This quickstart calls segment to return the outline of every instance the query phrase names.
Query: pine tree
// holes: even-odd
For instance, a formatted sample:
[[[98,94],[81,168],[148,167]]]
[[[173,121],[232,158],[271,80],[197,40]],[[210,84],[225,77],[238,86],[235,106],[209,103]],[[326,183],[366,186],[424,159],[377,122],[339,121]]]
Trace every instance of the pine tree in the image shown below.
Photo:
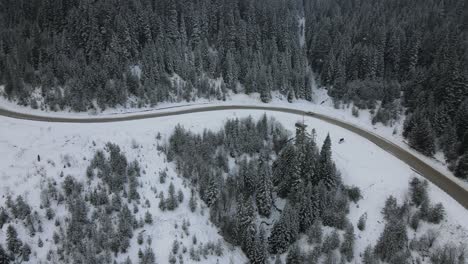
[[[150,224],[150,226],[153,222],[152,216],[150,212],[148,210],[145,214],[145,220],[144,220],[146,224]]]
[[[386,201],[385,204],[384,208],[382,210],[382,214],[384,215],[384,219],[388,221],[394,218],[397,218],[399,213],[399,209],[396,198],[392,196],[389,196]]]
[[[191,194],[189,202],[189,205],[191,212],[195,212],[195,211],[197,207],[196,197],[195,194],[194,190],[191,190]]]
[[[360,231],[361,231],[365,230],[367,218],[367,213],[365,213],[359,218],[357,226]]]
[[[305,232],[313,223],[317,216],[317,201],[312,198],[313,190],[310,182],[305,189],[303,188],[300,193],[301,195],[299,203],[299,211],[298,209],[300,228],[301,232]]]
[[[119,233],[121,236],[131,238],[133,234],[133,218],[130,210],[127,205],[124,205],[121,211],[118,216],[118,229]]]
[[[313,243],[321,244],[322,242],[323,231],[322,228],[322,224],[319,220],[315,220],[313,224],[309,229],[307,232],[308,240],[308,242],[312,244]]]
[[[259,178],[258,185],[256,195],[256,202],[259,214],[266,217],[269,217],[271,209],[272,204],[271,195],[272,186],[271,179],[271,174],[269,164],[265,161],[261,160],[258,169],[258,180]]]
[[[288,247],[295,241],[299,233],[299,225],[297,213],[295,209],[290,204],[286,204],[284,209],[279,220],[274,224],[269,238],[268,239],[269,249],[270,253],[275,254],[281,254],[287,251]]]
[[[236,228],[237,230],[237,239],[239,243],[243,243],[242,242],[245,237],[245,233],[251,225],[254,219],[254,215],[253,202],[251,198],[252,197],[243,197],[241,196],[237,204],[237,216],[236,214],[237,222]]]
[[[11,263],[10,262],[10,261],[9,257],[7,253],[4,249],[2,245],[0,243],[0,263],[5,264]]]
[[[152,248],[151,247],[147,247],[142,255],[142,257],[140,259],[140,264],[155,264],[156,262],[154,253]]]
[[[323,144],[320,154],[318,168],[318,172],[316,180],[312,182],[314,185],[318,184],[317,180],[319,181],[323,181],[326,187],[330,189],[336,187],[338,183],[336,176],[335,168],[333,162],[331,158],[331,140],[329,134],[328,134]]]
[[[354,256],[354,244],[355,238],[353,225],[349,224],[346,229],[346,231],[344,235],[344,239],[342,244],[341,245],[340,251],[342,254],[342,256],[346,258],[346,261],[351,262]]]
[[[263,227],[260,227],[260,229],[256,238],[255,243],[255,256],[253,260],[252,259],[252,263],[257,264],[262,264],[266,263],[268,258],[267,244],[266,238],[265,231]]]
[[[205,194],[205,199],[204,199],[207,205],[210,207],[216,202],[218,198],[219,190],[217,182],[214,174],[210,174],[209,179],[208,186],[207,190]]]
[[[255,224],[251,223],[245,230],[243,233],[243,240],[241,241],[241,245],[243,250],[250,261],[250,262],[254,262],[256,258],[257,250],[256,245],[257,247],[256,240],[256,236],[257,230]]]
[[[166,205],[167,209],[171,211],[178,207],[178,201],[175,192],[175,188],[172,182],[171,182],[169,186],[168,193],[168,197],[166,201]]]
[[[7,229],[7,239],[6,237],[7,246],[8,250],[12,253],[10,254],[16,255],[20,253],[22,245],[22,243],[18,237],[18,235],[16,230],[13,225],[9,225]]]
[[[412,201],[416,206],[420,206],[423,202],[429,200],[428,196],[427,191],[428,182],[424,180],[425,181],[420,181],[418,178],[414,177],[410,182],[410,192]]]
[[[385,226],[383,233],[381,234],[375,247],[375,254],[379,256],[382,261],[388,261],[396,255],[404,250],[405,250],[408,239],[406,227],[402,220],[394,220],[389,221]]]
[[[298,264],[303,263],[302,259],[301,258],[301,254],[299,248],[297,244],[294,244],[290,249],[287,256],[286,260],[286,264]]]
[[[287,249],[289,245],[288,228],[287,224],[282,218],[276,222],[274,223],[269,239],[268,237],[269,250],[271,254],[280,254],[284,253]]]
[[[168,12],[167,23],[167,34],[168,36],[172,41],[176,41],[179,37],[178,14],[176,6],[175,0],[169,0],[167,8]]]
[[[26,243],[22,246],[21,251],[21,253],[23,261],[29,261],[31,252],[31,250],[30,246]]]
[[[2,229],[4,224],[8,222],[9,216],[6,210],[2,207],[0,207],[0,229]]]
[[[458,164],[455,171],[455,175],[460,178],[463,179],[468,179],[468,153],[464,155],[463,155],[458,162]]]
[[[362,260],[363,264],[378,264],[378,260],[377,259],[374,255],[372,247],[369,244],[365,249],[364,253],[363,254]]]
[[[277,187],[277,191],[279,196],[284,198],[288,195],[291,187],[291,177],[294,173],[296,158],[296,150],[293,144],[287,144],[281,152],[279,156],[273,165],[273,184]]]
[[[435,143],[434,145],[435,137],[432,128],[429,121],[423,117],[418,115],[414,117],[413,126],[408,135],[409,143],[412,147],[419,151],[428,156],[432,156],[435,152]]]

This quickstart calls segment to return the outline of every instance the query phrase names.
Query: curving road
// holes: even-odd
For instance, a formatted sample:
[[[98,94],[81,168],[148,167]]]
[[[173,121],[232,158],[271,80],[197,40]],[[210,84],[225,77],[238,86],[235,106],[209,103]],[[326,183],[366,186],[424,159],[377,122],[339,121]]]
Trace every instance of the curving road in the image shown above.
[[[227,105],[221,105],[217,106],[204,106],[190,109],[176,110],[168,112],[162,112],[140,113],[126,116],[92,117],[77,118],[65,117],[50,117],[16,112],[0,108],[0,115],[12,118],[36,121],[49,122],[80,123],[98,123],[128,121],[135,120],[171,116],[193,113],[206,112],[224,110],[261,110],[281,112],[293,114],[310,116],[346,129],[359,135],[367,139],[405,163],[427,179],[442,189],[467,209],[468,209],[468,190],[453,180],[420,159],[408,151],[397,145],[373,133],[352,124],[321,114],[303,111],[301,110],[281,107],[267,106]]]

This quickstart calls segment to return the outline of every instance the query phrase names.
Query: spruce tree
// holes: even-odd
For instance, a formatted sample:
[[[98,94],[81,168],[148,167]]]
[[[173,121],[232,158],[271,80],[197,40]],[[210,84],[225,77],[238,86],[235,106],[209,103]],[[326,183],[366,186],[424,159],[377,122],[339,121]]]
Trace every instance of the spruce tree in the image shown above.
[[[296,210],[290,204],[286,204],[284,209],[279,220],[274,223],[270,236],[268,239],[269,249],[270,253],[275,254],[281,254],[287,251],[290,245],[296,240],[299,233],[299,227],[298,216]]]
[[[311,184],[309,183],[305,189],[303,187],[300,193],[301,194],[300,199],[298,206],[299,210],[298,211],[300,227],[301,232],[305,232],[312,224],[316,218],[317,216],[317,212],[315,207],[317,202],[316,200],[312,198],[313,192],[313,190]]]
[[[464,155],[459,159],[455,172],[455,175],[460,178],[463,179],[468,179],[468,153]]]
[[[346,228],[346,231],[344,235],[340,250],[342,257],[346,258],[346,261],[351,262],[354,256],[354,245],[355,241],[354,228],[350,223]]]
[[[303,259],[302,261],[300,250],[297,244],[293,244],[295,245],[292,245],[288,253],[286,260],[286,264],[299,264],[303,263]]]
[[[419,206],[425,201],[429,199],[428,197],[427,190],[428,183],[426,180],[422,181],[421,182],[418,178],[414,177],[410,182],[410,189],[411,199],[413,203],[417,206]]]
[[[266,217],[269,217],[272,205],[272,201],[271,197],[272,195],[271,190],[272,192],[271,174],[269,164],[265,161],[260,161],[258,169],[258,185],[256,195],[256,202],[259,214]]]
[[[318,168],[318,172],[317,179],[312,183],[315,185],[319,183],[316,181],[323,181],[326,187],[330,189],[335,187],[338,183],[336,176],[336,171],[335,167],[331,158],[331,140],[329,134],[328,134],[322,146],[320,153]]]
[[[417,150],[428,156],[432,156],[435,152],[435,137],[431,126],[429,121],[422,117],[415,120],[414,126],[408,136],[410,145]]]
[[[408,241],[408,237],[406,227],[402,220],[393,219],[386,223],[384,230],[378,240],[374,250],[376,255],[379,256],[382,261],[388,261],[392,259],[396,255],[404,250]]]
[[[9,225],[7,229],[7,239],[6,237],[7,247],[8,249],[11,254],[16,255],[20,253],[22,245],[22,243],[18,236],[17,232],[14,226],[10,225]]]
[[[296,150],[293,144],[288,144],[281,152],[279,156],[273,165],[273,183],[276,187],[279,196],[284,198],[288,196],[291,186],[291,177],[294,173],[296,158]]]
[[[0,243],[0,263],[5,264],[11,263],[10,262],[10,261],[9,257],[7,253],[4,249],[2,245]]]

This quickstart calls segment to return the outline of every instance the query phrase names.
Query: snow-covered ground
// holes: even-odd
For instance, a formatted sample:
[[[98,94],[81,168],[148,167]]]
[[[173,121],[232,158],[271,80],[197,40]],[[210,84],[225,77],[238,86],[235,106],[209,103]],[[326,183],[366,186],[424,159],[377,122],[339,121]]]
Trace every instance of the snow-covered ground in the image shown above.
[[[159,201],[150,189],[153,185],[159,190],[167,190],[167,186],[162,187],[159,183],[158,172],[168,166],[170,176],[174,178],[175,189],[182,188],[185,195],[184,203],[173,212],[160,213],[158,209],[153,213],[155,222],[145,233],[153,235],[153,243],[157,259],[161,264],[167,261],[171,245],[175,235],[185,244],[190,245],[191,241],[190,237],[181,238],[182,219],[190,219],[190,231],[202,242],[215,241],[221,238],[215,227],[209,223],[207,210],[203,216],[198,209],[196,213],[191,213],[188,208],[189,188],[183,187],[182,180],[175,176],[173,164],[165,163],[164,156],[156,150],[157,143],[166,141],[175,125],[179,123],[195,132],[200,132],[206,128],[218,130],[227,118],[251,116],[258,118],[266,111],[226,110],[209,113],[196,113],[176,116],[112,123],[82,124],[36,122],[0,117],[0,199],[0,203],[4,203],[6,194],[25,195],[28,202],[34,206],[39,206],[39,189],[45,177],[54,177],[60,182],[60,171],[78,178],[84,180],[86,167],[95,150],[101,148],[108,141],[119,144],[129,160],[138,159],[146,173],[142,175],[143,186],[142,195],[149,198],[153,208]],[[368,244],[374,244],[384,227],[384,222],[380,212],[387,197],[392,194],[401,202],[405,197],[408,187],[408,182],[412,176],[421,177],[413,172],[411,168],[404,163],[365,139],[346,130],[312,118],[304,117],[309,129],[316,128],[318,142],[321,143],[329,132],[333,141],[333,157],[342,173],[344,183],[361,187],[363,198],[357,205],[352,204],[349,216],[353,224],[357,223],[359,217],[364,213],[368,214],[366,229],[362,232],[356,229],[357,238],[355,252],[357,257]],[[446,209],[447,217],[440,226],[423,223],[421,230],[435,228],[439,233],[437,243],[447,242],[461,243],[468,241],[468,211],[435,185],[429,183],[429,196],[432,202],[442,202]],[[325,113],[360,125],[369,129],[374,128],[365,121],[366,115],[362,112],[359,118],[352,117],[347,111],[335,110],[328,105],[312,104],[308,102],[299,102],[292,104],[275,98],[272,103],[285,106]],[[239,249],[229,249],[228,245],[224,243],[225,253],[218,263],[242,263],[246,258]],[[286,113],[266,112],[281,122],[287,128],[293,130],[294,124],[300,117]],[[255,99],[246,96],[236,95],[228,102],[217,102],[217,104],[255,104]],[[33,248],[37,249],[37,238],[31,239],[27,235],[21,234]],[[377,126],[376,132],[383,135],[394,129]],[[6,226],[0,233],[0,243],[4,242]],[[136,261],[137,247],[132,247],[131,256]],[[204,262],[208,263],[216,263],[217,258],[212,256]],[[338,138],[346,138],[346,144],[337,144]],[[157,142],[156,135],[159,131],[163,138]],[[71,167],[63,168],[64,164],[69,162]],[[398,141],[397,137],[390,136],[390,140]],[[37,162],[37,155],[41,155],[41,161]],[[133,238],[132,245],[137,243]],[[136,142],[139,147],[134,148]],[[44,226],[46,234],[48,228]]]
[[[0,96],[0,108],[14,111],[22,113],[29,113],[44,116],[85,118],[90,117],[106,117],[118,115],[130,116],[145,113],[180,110],[185,109],[196,108],[200,106],[223,105],[260,105],[265,106],[272,105],[280,107],[284,107],[316,112],[356,125],[382,137],[403,148],[427,163],[467,189],[468,189],[468,182],[455,177],[449,169],[444,161],[443,154],[439,152],[432,158],[424,155],[409,147],[402,134],[404,119],[397,120],[392,126],[386,126],[380,123],[372,124],[372,116],[368,110],[360,110],[358,117],[352,115],[352,105],[343,106],[339,110],[335,108],[332,100],[327,94],[327,90],[318,88],[313,84],[313,101],[299,100],[289,103],[283,96],[278,93],[273,93],[271,102],[267,103],[262,103],[259,98],[259,94],[252,94],[250,95],[230,93],[226,101],[199,99],[194,102],[185,102],[161,103],[154,107],[146,107],[140,108],[130,106],[111,108],[102,111],[76,112],[62,111],[58,112],[48,111],[44,111],[21,106]]]

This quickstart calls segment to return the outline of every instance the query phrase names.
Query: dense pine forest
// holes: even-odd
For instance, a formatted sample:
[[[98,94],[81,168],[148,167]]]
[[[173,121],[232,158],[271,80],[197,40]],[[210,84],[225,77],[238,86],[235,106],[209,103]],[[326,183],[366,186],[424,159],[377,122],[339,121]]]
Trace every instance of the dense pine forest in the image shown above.
[[[228,91],[239,93],[259,93],[262,101],[269,102],[272,91],[278,91],[290,100],[299,99],[312,100],[311,84],[315,79],[319,85],[327,88],[337,104],[353,102],[356,108],[371,109],[374,122],[389,123],[403,113],[407,115],[403,133],[412,147],[429,156],[442,149],[451,168],[459,177],[466,178],[468,165],[468,63],[467,3],[462,0],[397,1],[319,0],[306,1],[294,0],[193,0],[105,0],[93,1],[47,0],[29,1],[5,0],[0,3],[0,84],[4,85],[5,96],[32,107],[48,107],[53,110],[69,108],[79,111],[100,107],[101,109],[127,103],[132,97],[137,106],[154,105],[163,101],[194,100],[203,97],[224,100]]]
[[[304,1],[305,5],[307,54],[309,63],[317,74],[321,84],[330,87],[329,94],[336,99],[340,99],[346,102],[352,101],[358,107],[371,109],[376,111],[373,122],[386,122],[397,117],[400,106],[405,107],[407,116],[403,133],[412,147],[429,156],[433,155],[437,149],[441,149],[457,175],[463,178],[467,178],[468,150],[468,8],[466,1],[451,0],[445,1],[407,1],[403,0],[391,1],[382,0],[372,1],[359,1],[334,0],[330,1]],[[457,157],[465,153],[457,169],[455,169]]]
[[[245,93],[260,92],[264,101],[269,101],[270,89],[293,93],[300,98],[311,98],[310,89],[307,88],[305,49],[300,46],[298,20],[301,8],[300,2],[272,1],[189,1],[167,0],[159,1],[143,0],[121,1],[75,1],[61,0],[57,1],[2,1],[1,13],[1,53],[0,80],[5,83],[7,96],[20,98],[21,103],[27,104],[34,87],[41,87],[40,92],[49,106],[61,108],[68,106],[77,111],[83,111],[90,107],[94,99],[100,107],[113,106],[126,102],[129,96],[136,96],[141,102],[154,104],[161,101],[176,100],[215,96],[221,100],[226,89],[239,90],[238,83],[242,83]],[[223,77],[224,85],[216,90],[207,80]],[[171,78],[177,75],[182,79],[183,83],[173,83]]]

